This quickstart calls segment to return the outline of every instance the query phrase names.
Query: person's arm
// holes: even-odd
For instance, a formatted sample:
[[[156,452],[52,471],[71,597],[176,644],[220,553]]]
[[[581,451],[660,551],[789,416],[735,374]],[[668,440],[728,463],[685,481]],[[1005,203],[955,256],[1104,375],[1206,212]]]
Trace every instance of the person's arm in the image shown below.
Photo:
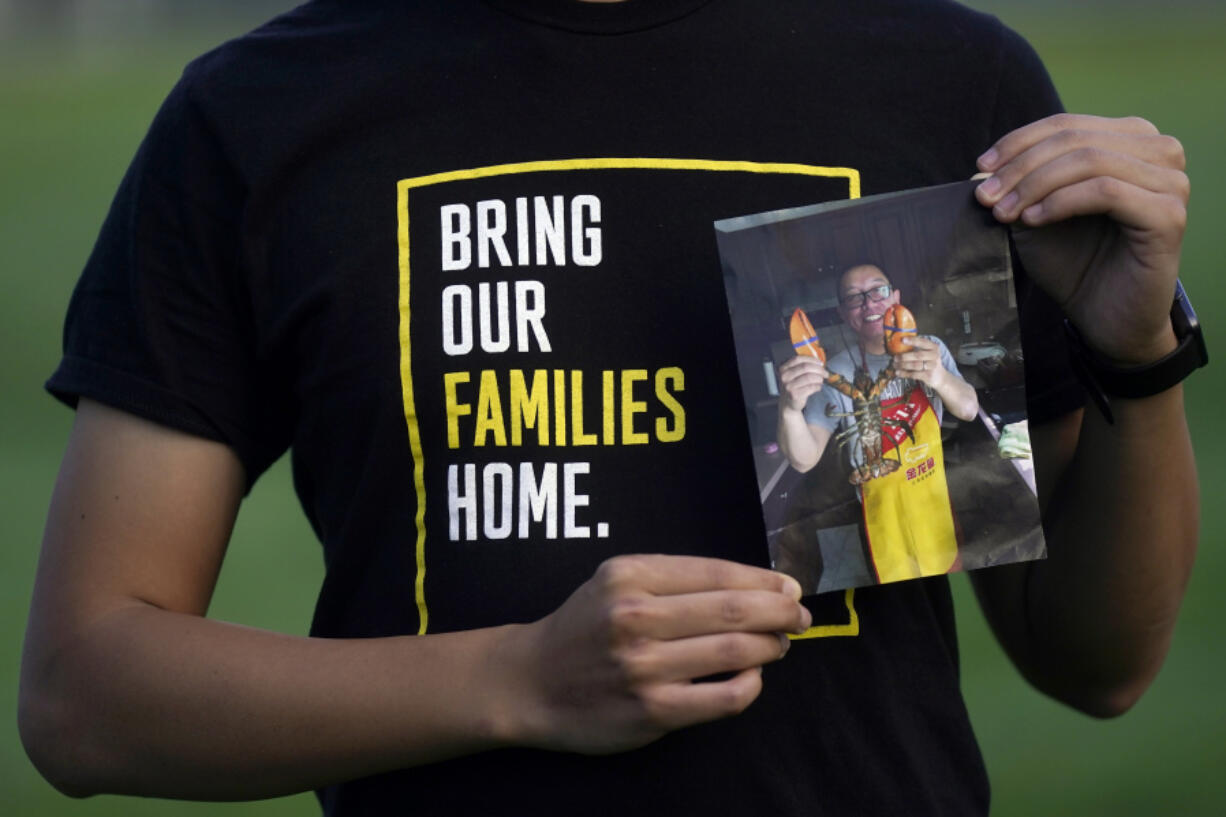
[[[924,336],[917,336],[909,340],[911,350],[895,356],[895,370],[898,375],[925,383],[940,397],[946,409],[960,420],[968,421],[977,417],[979,405],[976,390],[957,373],[946,367],[942,358],[940,345],[932,339]]]
[[[772,571],[696,557],[634,556],[610,559],[555,613],[535,623],[437,635],[345,640],[293,637],[204,618],[243,490],[244,471],[231,449],[82,400],[52,501],[22,661],[18,724],[28,752],[40,771],[66,794],[109,792],[200,799],[267,797],[500,746],[519,745],[583,752],[614,752],[645,744],[669,730],[739,712],[758,695],[761,665],[780,658],[788,645],[781,632],[803,632],[810,620],[794,580]],[[729,679],[696,685],[690,680],[726,671]]]
[[[1164,660],[1195,554],[1198,522],[1197,481],[1180,386],[1150,398],[1112,401],[1115,423],[1109,426],[1093,407],[1031,430],[1049,559],[975,573],[976,591],[995,633],[1024,675],[1040,689],[1092,715],[1111,716],[1127,710],[1148,687]],[[981,160],[981,169],[996,174],[978,189],[979,198],[1002,222],[1017,223],[1014,240],[1029,274],[1054,298],[1096,352],[1125,366],[1153,361],[1175,348],[1169,317],[1186,214],[1188,185],[1181,146],[1143,120],[1058,115],[1024,127],[1002,138]]]
[[[828,375],[825,366],[815,358],[806,356],[796,356],[779,367],[781,389],[777,430],[778,443],[794,469],[803,473],[807,472],[818,464],[831,437],[831,431],[821,426],[809,423],[804,416],[804,408],[809,398],[820,391]]]

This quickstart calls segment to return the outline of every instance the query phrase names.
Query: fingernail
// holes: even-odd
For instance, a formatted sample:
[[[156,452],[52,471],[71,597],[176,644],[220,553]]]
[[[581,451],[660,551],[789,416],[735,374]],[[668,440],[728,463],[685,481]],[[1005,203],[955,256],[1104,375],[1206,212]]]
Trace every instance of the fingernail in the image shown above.
[[[1043,215],[1043,207],[1042,203],[1037,203],[1025,209],[1022,214],[1023,220],[1030,224],[1037,223]]]
[[[787,653],[789,651],[791,642],[789,637],[783,633],[778,633],[777,635],[779,639],[781,649],[779,658],[783,658]]]
[[[998,195],[1002,186],[998,177],[992,176],[980,184],[978,189],[986,196],[991,199]]]
[[[994,168],[999,159],[998,151],[993,147],[979,157],[977,161],[977,165],[984,170],[989,170]]]
[[[1001,215],[1010,215],[1013,209],[1017,204],[1020,198],[1017,192],[1013,191],[1004,197],[1001,201],[997,203],[994,209]]]
[[[802,625],[799,632],[802,633],[807,630],[812,626],[812,613],[807,607],[802,609]]]
[[[785,575],[784,578],[784,590],[786,594],[790,596],[795,600],[799,601],[802,597],[803,593],[801,586],[795,578]]]

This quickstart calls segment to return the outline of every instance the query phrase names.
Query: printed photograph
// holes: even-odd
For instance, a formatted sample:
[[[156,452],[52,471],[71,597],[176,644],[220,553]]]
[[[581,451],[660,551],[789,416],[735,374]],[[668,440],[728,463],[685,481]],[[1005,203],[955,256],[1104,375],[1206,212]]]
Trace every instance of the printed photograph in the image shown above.
[[[727,219],[715,223],[771,565],[799,580],[807,595],[1044,557],[1045,549],[1039,518],[1026,415],[1024,367],[1008,233],[973,199],[973,183],[967,182]]]

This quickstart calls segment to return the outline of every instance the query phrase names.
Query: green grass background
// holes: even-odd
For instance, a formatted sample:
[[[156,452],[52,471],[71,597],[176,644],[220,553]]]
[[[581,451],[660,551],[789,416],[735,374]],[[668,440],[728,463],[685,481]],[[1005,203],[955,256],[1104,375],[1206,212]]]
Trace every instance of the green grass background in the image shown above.
[[[962,578],[956,581],[964,654],[964,687],[992,777],[995,815],[1220,815],[1226,813],[1226,644],[1224,640],[1226,555],[1221,543],[1226,517],[1224,446],[1214,424],[1226,393],[1226,270],[1220,240],[1226,220],[1226,171],[1222,135],[1226,130],[1226,9],[1221,3],[1127,4],[1104,2],[1063,5],[985,0],[972,4],[994,11],[1032,40],[1045,60],[1070,109],[1110,115],[1141,113],[1184,141],[1194,188],[1182,277],[1200,312],[1216,365],[1191,379],[1186,394],[1201,474],[1203,516],[1201,552],[1170,657],[1153,688],[1129,715],[1110,722],[1091,721],[1032,692],[1018,677],[991,639]],[[0,422],[0,515],[6,540],[0,551],[0,705],[9,715],[0,719],[0,815],[304,815],[317,811],[311,795],[254,803],[209,805],[102,796],[79,802],[62,797],[38,777],[21,749],[14,723],[20,645],[45,509],[72,415],[41,392],[41,383],[57,362],[63,309],[116,185],[156,107],[186,60],[223,38],[258,22],[251,9],[226,19],[132,34],[123,18],[87,37],[43,35],[31,43],[0,35]],[[297,507],[283,461],[259,483],[241,516],[211,612],[216,617],[292,632],[305,632],[322,569],[319,550]]]

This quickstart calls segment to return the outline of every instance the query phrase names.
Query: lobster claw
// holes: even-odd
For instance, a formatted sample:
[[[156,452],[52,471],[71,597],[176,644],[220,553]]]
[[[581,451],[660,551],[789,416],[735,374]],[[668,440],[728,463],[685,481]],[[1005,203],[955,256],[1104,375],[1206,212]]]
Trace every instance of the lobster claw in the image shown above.
[[[824,364],[827,358],[825,351],[822,347],[816,331],[802,309],[796,308],[791,317],[789,327],[790,338],[794,349],[798,355],[806,355],[816,358]]]
[[[910,349],[905,338],[917,336],[916,320],[910,310],[900,304],[896,304],[889,307],[883,316],[883,325],[885,345],[889,353],[893,355],[902,354]]]

